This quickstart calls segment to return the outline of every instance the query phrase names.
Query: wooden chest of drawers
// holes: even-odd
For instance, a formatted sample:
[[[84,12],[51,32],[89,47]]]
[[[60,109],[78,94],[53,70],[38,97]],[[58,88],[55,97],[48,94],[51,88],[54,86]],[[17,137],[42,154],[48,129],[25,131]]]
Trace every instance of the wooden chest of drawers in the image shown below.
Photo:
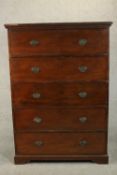
[[[14,132],[15,148],[15,163],[18,164],[28,162],[32,160],[47,161],[53,160],[54,161],[62,160],[67,161],[86,160],[102,163],[107,163],[108,161],[107,147],[108,129],[108,87],[109,53],[109,27],[112,22],[99,22],[97,23],[85,23],[39,24],[9,24],[5,25],[8,30],[9,46],[11,85]]]

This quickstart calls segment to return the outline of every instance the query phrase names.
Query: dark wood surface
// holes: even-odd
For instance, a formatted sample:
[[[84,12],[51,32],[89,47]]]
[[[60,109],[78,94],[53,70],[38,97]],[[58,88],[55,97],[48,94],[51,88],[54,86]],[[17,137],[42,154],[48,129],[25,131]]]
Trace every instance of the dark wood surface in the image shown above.
[[[109,26],[113,23],[109,22],[96,22],[94,23],[59,23],[37,24],[6,24],[5,26],[8,30],[9,49],[12,103],[15,149],[15,163],[20,164],[28,162],[32,160],[45,161],[77,161],[82,160],[91,161],[99,163],[108,163],[108,154],[107,150],[108,142],[108,90],[109,58]],[[79,94],[85,92],[86,97],[82,98]],[[86,71],[82,72],[79,68],[86,67]],[[81,122],[81,118],[85,117],[86,122]],[[35,93],[37,94],[40,98],[35,98]],[[35,45],[32,45],[32,43],[39,42]],[[82,45],[83,41],[86,43]],[[37,71],[35,73],[35,67]]]
[[[84,83],[86,82],[80,83],[75,82],[69,83],[71,82],[67,83],[59,82],[61,83],[14,83],[12,89],[13,100],[13,104],[17,106],[18,105],[36,104],[43,105],[47,104],[50,105],[103,105],[107,104],[108,100],[108,95],[107,97],[108,91],[108,83],[100,83],[96,82],[92,83]],[[87,96],[83,98],[78,95],[81,93],[82,93],[85,92],[87,93]],[[40,97],[38,98],[34,98],[33,95],[34,94],[40,94]]]
[[[83,154],[106,154],[106,137],[105,133],[61,133],[17,133],[16,136],[16,150],[17,154],[26,155],[24,154],[37,155],[39,154],[44,155],[49,155],[47,154],[56,155],[63,155],[70,154],[68,155]],[[85,146],[80,145],[80,142],[85,140],[87,142]],[[37,143],[38,141],[43,143],[40,146],[36,145],[36,141]],[[100,145],[99,143],[100,141]]]
[[[108,21],[110,22],[106,21],[108,22],[102,21],[103,22],[98,21],[100,22],[71,22],[73,23],[69,22],[71,23],[66,22],[62,23],[51,23],[53,22],[49,23],[26,23],[22,24],[24,23],[20,24],[22,23],[18,24],[20,23],[10,24],[5,24],[5,27],[10,30],[19,30],[17,29],[23,30],[27,29],[29,30],[30,28],[45,29],[45,30],[52,29],[69,29],[67,28],[72,29],[76,29],[83,28],[81,29],[86,28],[86,29],[89,28],[87,29],[98,28],[107,28],[111,26],[112,24],[112,22]]]
[[[76,57],[70,56],[72,57],[65,57],[63,56],[59,57],[56,56],[52,57],[33,57],[15,58],[10,60],[11,70],[11,75],[12,81],[19,82],[17,81],[32,82],[36,82],[63,81],[67,81],[71,80],[78,81],[93,81],[97,80],[99,81],[104,80],[108,80],[108,72],[107,74],[108,66],[108,58],[107,56],[87,57]],[[82,67],[86,67],[86,71],[84,72],[83,73],[81,69]],[[37,73],[33,71],[34,68],[37,69]]]
[[[46,131],[51,132],[57,131],[56,132],[64,132],[83,131],[102,131],[106,130],[107,126],[107,115],[106,108],[96,107],[98,108],[92,108],[94,107],[88,108],[66,107],[36,107],[34,108],[27,108],[15,109],[14,112],[14,117],[15,127],[16,131],[23,132],[31,132],[29,131],[36,132],[42,132]],[[40,122],[35,122],[36,118],[40,118]],[[84,122],[83,120],[84,117]]]
[[[94,55],[102,53],[108,53],[108,30],[106,29],[102,29],[98,30],[94,29],[90,30],[91,29],[87,29],[81,30],[83,29],[76,30],[72,30],[68,29],[64,30],[41,30],[29,29],[31,30],[21,31],[10,31],[9,33],[10,47],[10,54],[12,57],[21,56],[42,55],[46,55],[44,56],[51,55],[82,55],[80,56],[89,55]],[[83,46],[80,45],[79,42],[82,39],[86,39],[87,43]],[[40,43],[34,46],[33,46],[29,43],[33,40],[35,40],[39,42]]]
[[[16,165],[17,164],[23,164],[31,162],[48,162],[46,163],[51,162],[62,162],[60,161],[65,162],[90,162],[95,163],[93,162],[100,164],[107,164],[109,160],[109,158],[107,154],[102,155],[102,154],[100,155],[15,155],[14,160]]]

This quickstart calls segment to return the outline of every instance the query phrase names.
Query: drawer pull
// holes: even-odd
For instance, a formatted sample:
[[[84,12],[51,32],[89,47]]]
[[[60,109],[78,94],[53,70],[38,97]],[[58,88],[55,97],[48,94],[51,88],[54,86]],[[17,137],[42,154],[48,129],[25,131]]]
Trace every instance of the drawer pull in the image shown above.
[[[82,147],[87,145],[89,143],[85,140],[81,140],[79,144],[81,145],[79,146],[83,146]]]
[[[33,73],[37,73],[40,72],[40,68],[38,67],[32,67],[31,70]]]
[[[41,97],[40,93],[36,92],[38,93],[33,93],[32,96],[34,99],[39,99]]]
[[[41,141],[35,141],[35,143],[34,144],[39,147],[43,145],[43,142]]]
[[[79,71],[83,73],[87,71],[88,67],[86,66],[79,66]]]
[[[33,119],[33,123],[34,122],[38,124],[42,122],[42,118],[38,117],[36,117]]]
[[[88,92],[79,92],[78,94],[80,98],[86,98],[88,94],[86,93]]]
[[[29,42],[31,46],[37,46],[40,42],[37,40],[33,40],[35,39],[32,40]]]
[[[84,116],[79,118],[80,123],[85,123],[87,121],[87,117]]]
[[[79,42],[80,47],[81,46],[85,46],[87,43],[88,42],[87,39],[80,39]]]

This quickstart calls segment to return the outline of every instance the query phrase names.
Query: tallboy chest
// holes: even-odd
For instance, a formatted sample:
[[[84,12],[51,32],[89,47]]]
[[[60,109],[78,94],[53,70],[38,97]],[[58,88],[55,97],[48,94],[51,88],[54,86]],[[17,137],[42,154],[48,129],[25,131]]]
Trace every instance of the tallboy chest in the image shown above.
[[[60,161],[65,160],[67,161],[88,160],[100,163],[107,163],[108,161],[107,147],[108,127],[108,89],[109,45],[109,27],[112,22],[99,22],[95,23],[77,23],[33,24],[9,24],[5,25],[8,30],[9,50],[9,58],[11,82],[12,105],[14,130],[15,150],[15,163],[19,164],[28,162],[32,160],[37,160],[41,161],[46,160]]]

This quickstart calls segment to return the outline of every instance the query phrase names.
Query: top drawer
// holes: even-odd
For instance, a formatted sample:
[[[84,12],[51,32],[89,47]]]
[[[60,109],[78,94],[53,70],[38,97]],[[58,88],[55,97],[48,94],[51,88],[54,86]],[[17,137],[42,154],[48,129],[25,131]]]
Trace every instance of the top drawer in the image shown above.
[[[59,29],[51,30],[53,29],[44,30],[36,28],[35,28],[28,29],[22,29],[10,30],[9,33],[10,53],[11,57],[23,56],[42,55],[46,56],[47,55],[79,55],[81,56],[102,54],[108,52],[108,29]]]

